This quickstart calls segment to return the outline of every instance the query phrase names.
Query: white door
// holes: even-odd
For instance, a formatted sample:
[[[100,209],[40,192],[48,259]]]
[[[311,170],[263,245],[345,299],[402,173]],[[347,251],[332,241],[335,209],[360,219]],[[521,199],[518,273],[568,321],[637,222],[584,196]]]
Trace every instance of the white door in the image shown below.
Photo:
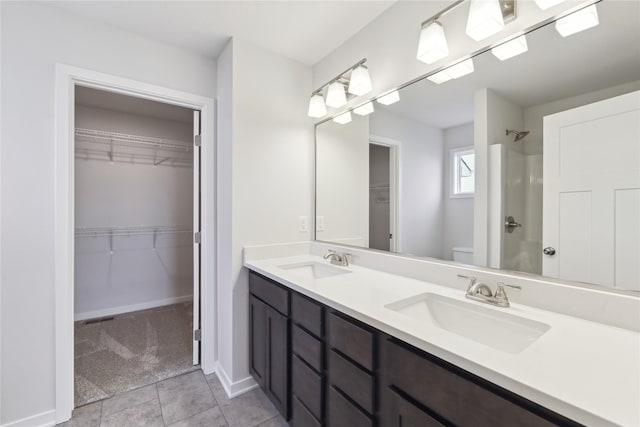
[[[543,228],[543,271],[544,275],[620,288],[640,290],[640,91],[544,117]]]
[[[200,134],[200,111],[194,111],[194,117],[193,121],[194,125],[193,176],[193,229],[194,233],[193,256],[193,364],[196,365],[200,363],[200,281],[201,277],[200,272],[200,246],[201,238],[200,215],[200,147],[201,143]]]

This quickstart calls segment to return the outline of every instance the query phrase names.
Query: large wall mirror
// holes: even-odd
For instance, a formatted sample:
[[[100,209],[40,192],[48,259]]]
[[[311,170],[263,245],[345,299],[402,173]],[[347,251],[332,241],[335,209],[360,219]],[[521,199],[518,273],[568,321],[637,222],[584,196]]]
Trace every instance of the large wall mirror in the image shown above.
[[[489,50],[473,57],[475,72],[438,84],[426,77],[399,90],[399,101],[389,105],[373,102],[375,112],[363,116],[352,113],[352,121],[342,124],[329,120],[316,125],[316,240],[560,278],[621,289],[640,291],[640,34],[640,2],[604,0],[596,4],[600,25],[563,38],[552,22],[526,34],[528,52],[502,61]]]

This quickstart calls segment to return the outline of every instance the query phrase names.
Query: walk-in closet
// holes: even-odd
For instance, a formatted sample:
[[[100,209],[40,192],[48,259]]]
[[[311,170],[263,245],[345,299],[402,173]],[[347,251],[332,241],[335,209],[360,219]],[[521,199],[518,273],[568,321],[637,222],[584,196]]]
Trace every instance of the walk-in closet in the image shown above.
[[[92,88],[75,87],[75,130],[74,192],[75,210],[74,312],[75,326],[75,407],[192,370],[198,362],[198,351],[194,347],[194,314],[199,312],[197,287],[199,258],[194,239],[194,230],[199,222],[199,201],[193,190],[198,188],[198,148],[194,141],[194,120],[197,128],[197,115],[190,109]]]

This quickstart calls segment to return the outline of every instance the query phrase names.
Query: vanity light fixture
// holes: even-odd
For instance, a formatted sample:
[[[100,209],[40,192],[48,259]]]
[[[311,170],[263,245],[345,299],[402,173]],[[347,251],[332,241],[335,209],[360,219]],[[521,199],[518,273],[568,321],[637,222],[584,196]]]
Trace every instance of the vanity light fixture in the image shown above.
[[[346,112],[333,118],[333,121],[340,124],[346,124],[352,121],[351,115],[349,111]]]
[[[528,48],[525,34],[509,41],[502,44],[491,49],[492,54],[502,61],[514,57],[528,51]]]
[[[466,34],[476,41],[482,40],[504,29],[505,24],[499,0],[470,0],[470,6],[466,28]]]
[[[353,112],[359,115],[364,116],[365,116],[374,112],[374,107],[372,102],[368,102],[354,109]]]
[[[334,81],[329,85],[327,94],[326,105],[330,107],[338,108],[341,107],[347,103],[347,101],[344,84],[338,81]]]
[[[393,91],[377,99],[377,102],[384,105],[390,105],[395,103],[399,101],[400,99],[399,92],[396,90]]]
[[[318,118],[323,116],[327,114],[327,111],[325,103],[324,98],[321,93],[316,93],[311,96],[309,103],[308,114],[309,117]]]
[[[365,57],[335,77],[331,80],[312,92],[309,103],[308,114],[309,117],[318,118],[327,114],[327,107],[339,108],[345,105],[348,101],[356,96],[364,95],[372,90],[372,85],[368,69],[365,65],[366,61]],[[323,96],[323,92],[326,87],[326,96]]]
[[[577,11],[556,21],[555,27],[558,32],[563,38],[598,25],[599,22],[596,4],[592,4],[592,5]]]
[[[359,66],[352,70],[349,83],[348,92],[357,96],[361,96],[369,93],[372,89],[372,85],[367,67],[363,65],[359,65]]]
[[[534,0],[537,6],[542,10],[546,10],[565,1],[566,0]]]
[[[505,24],[515,19],[516,15],[516,0],[457,0],[456,1],[430,18],[422,22],[418,46],[417,59],[428,64],[434,63],[439,60],[448,56],[449,52],[444,29],[440,19],[468,1],[470,2],[469,12],[466,27],[466,33],[472,38],[477,41],[487,38],[505,28]],[[561,0],[545,0],[549,1],[563,1]]]
[[[420,34],[417,55],[417,59],[428,64],[433,63],[449,55],[448,47],[443,27],[437,20],[423,22]]]

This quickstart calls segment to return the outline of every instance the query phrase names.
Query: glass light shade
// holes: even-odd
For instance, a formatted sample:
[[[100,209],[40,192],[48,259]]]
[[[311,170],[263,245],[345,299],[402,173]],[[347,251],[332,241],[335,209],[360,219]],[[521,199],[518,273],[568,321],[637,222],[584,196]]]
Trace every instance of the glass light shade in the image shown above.
[[[359,115],[364,116],[370,114],[374,112],[374,107],[372,102],[367,103],[354,109],[353,112]]]
[[[534,0],[537,6],[542,10],[546,10],[565,1],[566,0]]]
[[[494,56],[503,61],[526,52],[528,48],[525,34],[521,36],[516,38],[493,48],[491,51]]]
[[[390,105],[399,101],[400,99],[398,91],[397,90],[392,92],[377,99],[377,103],[378,102],[384,105]]]
[[[372,85],[368,70],[365,66],[360,65],[351,72],[350,81],[348,89],[349,93],[359,96],[369,93],[372,89]]]
[[[556,29],[561,36],[565,37],[598,25],[599,23],[598,15],[596,5],[595,4],[575,12],[556,21]]]
[[[474,70],[473,58],[470,58],[466,60],[452,66],[444,70],[451,78],[456,79],[465,75],[472,73]]]
[[[330,107],[337,108],[341,107],[347,103],[344,85],[339,82],[334,82],[329,85],[326,101],[326,105]]]
[[[327,110],[325,105],[324,98],[321,94],[318,93],[311,96],[309,103],[308,114],[309,117],[318,118],[323,116],[327,114]]]
[[[445,71],[447,70],[444,70],[437,73],[427,77],[427,79],[433,82],[434,83],[439,84],[443,83],[452,79],[452,77]]]
[[[471,0],[466,29],[466,33],[474,40],[479,41],[484,39],[504,29],[505,25],[499,0]]]
[[[334,118],[333,119],[334,122],[341,124],[345,124],[351,122],[352,119],[351,116],[350,112],[346,112]]]
[[[440,23],[435,21],[421,29],[417,54],[417,59],[428,64],[431,64],[449,55],[448,47],[443,27]]]

